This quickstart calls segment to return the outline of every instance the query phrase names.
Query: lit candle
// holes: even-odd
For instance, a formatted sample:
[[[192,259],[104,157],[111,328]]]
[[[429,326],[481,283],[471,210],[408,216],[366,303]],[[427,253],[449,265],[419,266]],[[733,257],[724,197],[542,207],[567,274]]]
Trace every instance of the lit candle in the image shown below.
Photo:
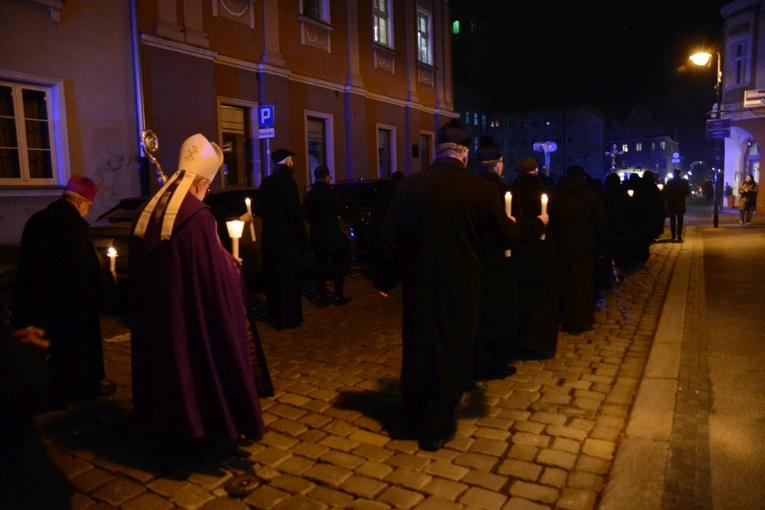
[[[114,273],[116,269],[116,258],[118,254],[117,253],[116,249],[112,247],[109,247],[107,251],[107,255],[110,259],[110,270],[113,274]]]
[[[249,227],[251,235],[251,239],[253,242],[256,241],[256,237],[255,233],[254,224],[250,221],[249,226]],[[248,196],[245,200],[247,211],[250,216],[252,216],[251,204],[251,200]]]
[[[235,258],[239,259],[239,240],[242,236],[244,222],[239,220],[234,220],[228,221],[226,223],[229,235],[232,239],[232,253]]]
[[[505,211],[508,218],[512,217],[512,195],[509,191],[504,194],[505,207]],[[505,252],[505,257],[511,257],[511,250],[508,248]]]
[[[664,185],[663,183],[658,183],[657,186],[660,191],[663,191]]]
[[[630,197],[633,197],[634,193],[634,190],[630,189],[627,192]]]
[[[543,214],[547,214],[548,197],[547,194],[542,194],[541,197],[541,213]],[[546,234],[543,233],[541,236],[541,239],[544,240],[546,239]]]

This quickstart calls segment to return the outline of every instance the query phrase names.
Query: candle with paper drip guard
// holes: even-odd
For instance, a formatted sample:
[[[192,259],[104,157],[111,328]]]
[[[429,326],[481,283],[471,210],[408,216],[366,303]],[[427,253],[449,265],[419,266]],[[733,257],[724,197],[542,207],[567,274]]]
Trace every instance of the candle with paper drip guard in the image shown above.
[[[657,186],[659,190],[659,191],[663,191],[664,185],[663,183],[658,183]]]
[[[235,258],[239,259],[239,240],[242,236],[244,226],[244,222],[239,220],[233,220],[231,221],[227,221],[226,223],[229,235],[232,239],[232,253]]]
[[[546,194],[542,194],[541,197],[541,214],[547,214],[548,197]],[[544,240],[546,239],[546,234],[542,234],[541,239]]]
[[[505,206],[505,211],[508,218],[512,217],[512,196],[511,192],[506,192],[504,196]],[[505,257],[511,257],[511,249],[506,249],[505,252]]]
[[[109,247],[107,251],[107,255],[110,259],[110,270],[113,274],[116,270],[116,259],[118,255],[116,249],[112,247]]]
[[[627,192],[629,196],[629,197],[633,197],[634,193],[634,190],[630,189]]]
[[[254,224],[250,221],[249,226],[249,227],[251,235],[251,239],[253,242],[256,241],[256,237],[255,233]],[[247,211],[250,216],[252,216],[251,201],[251,200],[248,196],[245,200]]]

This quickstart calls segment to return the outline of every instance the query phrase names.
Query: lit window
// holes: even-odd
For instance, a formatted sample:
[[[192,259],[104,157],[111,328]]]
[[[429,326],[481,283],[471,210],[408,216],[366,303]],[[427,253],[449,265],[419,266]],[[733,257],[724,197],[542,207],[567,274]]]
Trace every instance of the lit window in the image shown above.
[[[465,113],[465,121],[466,123],[470,123],[470,113],[471,112],[467,111]]]
[[[389,47],[393,47],[392,7],[391,0],[373,0],[374,22],[374,39],[376,43]]]
[[[452,25],[452,33],[456,35],[460,33],[460,24],[458,20],[455,20]]]
[[[642,151],[642,144],[641,142],[637,142],[635,148],[636,152],[638,152]]]
[[[419,61],[428,65],[433,65],[432,38],[432,18],[431,13],[421,8],[418,8],[417,13],[417,31],[418,59]]]
[[[486,126],[486,115],[482,115],[481,118],[481,124],[484,129]]]
[[[306,183],[310,183],[314,181],[313,171],[317,166],[324,165],[334,169],[333,132],[333,119],[332,115],[316,112],[305,112],[306,140],[307,140],[306,153],[307,162],[306,169]]]
[[[665,141],[661,141],[660,144],[660,149],[662,150],[666,150],[666,143]]]
[[[735,43],[730,46],[729,54],[731,57],[731,63],[729,69],[734,75],[730,77],[735,85],[741,85],[749,82],[749,67],[748,63],[749,59],[748,43],[744,41]]]
[[[474,120],[473,124],[477,126],[478,124],[478,113],[474,113]]]
[[[223,156],[224,162],[220,175],[224,187],[230,185],[258,186],[259,182],[253,182],[254,174],[252,166],[253,159],[252,155],[250,118],[252,114],[252,108],[220,104],[218,112],[220,123]]]
[[[329,8],[329,0],[301,0],[301,14],[306,17],[314,20],[326,23],[330,23]]]
[[[651,149],[652,151],[656,149],[656,145],[655,142],[652,142],[651,145]]]
[[[65,166],[64,155],[60,153],[60,130],[64,128],[65,122],[62,105],[59,100],[62,92],[63,82],[58,84],[40,85],[22,84],[10,82],[0,82],[0,185],[50,185],[63,184],[69,176],[63,175]]]
[[[622,147],[622,152],[627,153],[629,149],[628,148],[628,144],[623,144]]]

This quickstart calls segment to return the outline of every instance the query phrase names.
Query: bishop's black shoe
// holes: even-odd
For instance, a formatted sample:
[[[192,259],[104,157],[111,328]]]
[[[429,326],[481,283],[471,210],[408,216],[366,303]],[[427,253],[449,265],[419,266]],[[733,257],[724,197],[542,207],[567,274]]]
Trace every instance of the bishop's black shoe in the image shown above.
[[[421,450],[428,451],[432,452],[440,450],[444,445],[453,439],[455,434],[453,432],[450,436],[446,437],[436,437],[428,436],[420,438],[418,442],[418,446]]]

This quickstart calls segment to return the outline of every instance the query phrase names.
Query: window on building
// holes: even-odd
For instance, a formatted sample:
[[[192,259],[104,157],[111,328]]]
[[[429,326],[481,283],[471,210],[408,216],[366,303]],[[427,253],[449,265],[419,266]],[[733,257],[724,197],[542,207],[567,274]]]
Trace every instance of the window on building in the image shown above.
[[[643,168],[642,161],[638,161],[635,163],[635,167],[637,170],[641,170]]]
[[[574,163],[574,156],[572,155],[568,155],[567,158],[567,162],[570,164]]]
[[[559,145],[562,144],[562,135],[560,134],[556,134],[554,138],[555,138],[555,143]]]
[[[510,148],[514,148],[515,146],[515,138],[509,138],[508,141],[508,145]]]
[[[555,163],[561,163],[563,162],[563,158],[562,154],[558,153],[555,156]]]
[[[219,110],[222,138],[222,148],[224,160],[220,174],[223,187],[232,185],[255,186],[253,171],[254,163],[250,138],[250,108],[227,105],[220,105]]]
[[[527,144],[527,140],[526,137],[520,137],[520,146],[523,148],[525,148]]]
[[[511,166],[512,165],[515,163],[517,159],[515,155],[511,155],[509,158],[509,162]]]
[[[474,113],[474,117],[473,121],[474,125],[478,126],[478,119],[479,115],[478,113]]]
[[[475,23],[471,22],[470,25],[470,30],[472,35],[477,35],[477,27]]]
[[[511,129],[515,129],[515,120],[513,119],[509,119],[508,122],[508,128]]]
[[[481,118],[481,125],[483,129],[486,129],[486,115],[482,115]]]
[[[628,162],[626,160],[622,160],[621,163],[621,164],[622,169],[626,169],[625,170],[629,168]]]
[[[749,79],[749,54],[748,47],[749,45],[747,41],[739,41],[732,44],[730,47],[731,62],[729,68],[732,73],[732,80],[734,85],[740,85],[748,83]]]
[[[310,183],[314,181],[313,172],[317,166],[324,165],[334,169],[332,128],[333,122],[333,116],[316,112],[306,112],[306,134],[307,144],[306,151],[307,155],[306,176],[306,183]]]
[[[420,169],[425,170],[429,167],[432,161],[433,134],[420,134]]]
[[[574,141],[574,135],[572,133],[568,133],[570,134],[567,134],[567,143],[573,143]]]
[[[637,142],[635,146],[635,151],[638,152],[642,151],[642,144],[641,142]]]
[[[329,10],[329,0],[301,0],[301,14],[306,17],[314,20],[326,23],[330,23]]]
[[[59,111],[59,100],[58,93],[63,85],[43,86],[0,81],[0,185],[48,185],[63,184],[68,176],[59,174],[64,168],[64,156],[59,151],[60,130],[64,124],[63,111]]]
[[[574,124],[574,115],[572,114],[568,114],[566,120],[567,124],[572,125]]]
[[[455,20],[452,24],[452,32],[455,36],[456,35],[460,33],[460,22],[457,20]]]
[[[393,48],[392,0],[373,0],[374,30],[374,41],[379,44]]]
[[[395,128],[388,126],[378,126],[377,133],[378,172],[378,177],[382,178],[386,177],[390,177],[395,170]]]
[[[662,150],[666,150],[666,143],[665,141],[661,141],[660,144],[660,149]]]
[[[555,118],[555,124],[556,126],[560,126],[562,123],[562,116],[560,115],[556,115]]]
[[[549,126],[551,125],[551,121],[549,116],[545,116],[543,121],[545,126]]]
[[[470,113],[471,112],[467,111],[465,113],[465,121],[466,123],[470,123]]]
[[[417,12],[417,31],[418,59],[419,61],[428,65],[433,65],[432,31],[432,16],[430,12],[418,7]]]
[[[525,120],[521,120],[519,124],[520,126],[520,128],[526,128],[528,124],[529,123]]]
[[[624,143],[626,144],[622,144],[622,152],[627,153],[629,150],[628,144]]]
[[[536,117],[532,117],[534,118],[531,118],[531,127],[537,127],[538,125],[538,119]]]
[[[656,146],[655,142],[652,142],[651,145],[651,149],[652,151],[656,150]]]

